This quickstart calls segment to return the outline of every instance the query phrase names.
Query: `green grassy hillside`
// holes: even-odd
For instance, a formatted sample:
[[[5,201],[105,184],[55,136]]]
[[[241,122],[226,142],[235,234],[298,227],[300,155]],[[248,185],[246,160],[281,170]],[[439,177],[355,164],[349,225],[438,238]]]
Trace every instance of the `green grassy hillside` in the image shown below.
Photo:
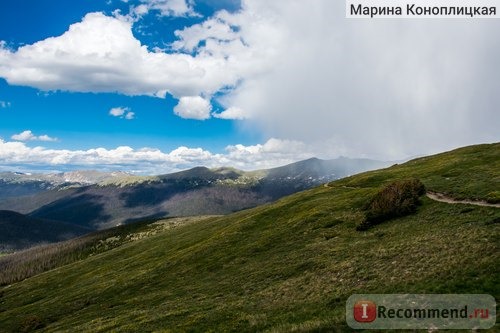
[[[499,243],[500,235],[500,212],[498,208],[436,202],[424,197],[415,214],[382,223],[362,232],[355,229],[364,219],[363,208],[384,185],[395,180],[413,177],[420,179],[428,189],[457,198],[497,201],[500,188],[500,144],[469,147],[430,157],[422,158],[386,169],[354,176],[287,197],[277,202],[227,216],[210,218],[163,230],[71,263],[0,289],[0,331],[103,331],[198,331],[339,332],[350,331],[345,322],[345,300],[354,293],[486,293],[500,299]]]

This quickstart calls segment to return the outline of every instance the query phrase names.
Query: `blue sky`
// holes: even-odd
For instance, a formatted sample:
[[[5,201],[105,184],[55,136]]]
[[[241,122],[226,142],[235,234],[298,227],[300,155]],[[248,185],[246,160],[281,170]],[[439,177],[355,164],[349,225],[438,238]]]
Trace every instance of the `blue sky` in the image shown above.
[[[226,0],[37,0],[5,0],[0,3],[0,170],[32,171],[88,169],[121,170],[147,174],[168,172],[199,165],[213,167],[225,165],[246,169],[268,168],[312,157],[331,158],[342,156],[395,160],[412,156],[434,153],[465,145],[498,141],[500,56],[499,20],[437,20],[345,19],[344,3],[325,0],[306,1]]]

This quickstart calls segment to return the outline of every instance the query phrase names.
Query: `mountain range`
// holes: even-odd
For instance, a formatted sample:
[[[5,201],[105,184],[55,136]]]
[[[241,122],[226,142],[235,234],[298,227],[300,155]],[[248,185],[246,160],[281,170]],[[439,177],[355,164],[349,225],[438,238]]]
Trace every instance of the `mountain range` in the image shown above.
[[[211,169],[200,167],[170,174],[155,176],[137,176],[122,172],[107,173],[94,171],[80,171],[56,174],[36,174],[0,173],[0,210],[7,210],[25,214],[27,220],[34,219],[43,220],[45,224],[57,222],[76,226],[75,235],[81,230],[100,230],[119,225],[146,219],[177,216],[222,215],[257,206],[329,181],[368,170],[387,166],[387,162],[362,159],[339,158],[334,160],[322,160],[314,158],[276,168],[248,172],[230,168],[221,168]],[[11,247],[16,244],[2,244],[6,247]]]
[[[81,171],[76,171],[60,173],[49,173],[45,174],[41,173],[0,172],[0,199],[12,197],[17,197],[31,195],[49,190],[58,189],[63,189],[69,187],[76,187],[94,184],[132,176],[124,172],[102,172],[91,170],[83,170]]]

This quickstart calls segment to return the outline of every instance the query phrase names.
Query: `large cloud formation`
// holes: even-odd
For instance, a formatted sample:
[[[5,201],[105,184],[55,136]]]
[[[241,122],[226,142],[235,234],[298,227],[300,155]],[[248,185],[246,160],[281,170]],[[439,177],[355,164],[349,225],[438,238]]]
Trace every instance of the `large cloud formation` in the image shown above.
[[[117,92],[129,95],[147,95],[163,97],[167,91],[177,97],[197,95],[202,93],[211,94],[217,91],[221,86],[230,85],[236,81],[235,74],[227,71],[225,76],[221,68],[224,64],[217,58],[202,54],[195,56],[179,53],[170,54],[159,52],[151,52],[134,37],[131,30],[132,21],[122,17],[110,17],[100,13],[90,13],[83,18],[82,22],[71,25],[68,31],[59,37],[49,38],[31,45],[21,47],[16,51],[11,51],[3,46],[0,50],[0,75],[6,79],[9,84],[31,86],[43,90],[61,90],[83,92]]]
[[[93,168],[97,167],[101,170],[125,170],[143,174],[161,174],[199,166],[213,167],[230,166],[246,170],[262,169],[279,166],[294,162],[298,159],[306,159],[314,156],[314,152],[302,143],[294,141],[271,139],[265,143],[250,146],[234,145],[227,146],[225,153],[215,153],[199,148],[180,147],[169,152],[163,152],[159,149],[149,148],[134,149],[127,146],[123,146],[112,149],[99,148],[86,150],[49,149],[42,147],[29,147],[24,142],[12,141],[5,141],[0,138],[0,160],[4,169],[9,170],[14,166],[21,166],[28,171],[36,171],[42,169],[40,166],[58,171]]]
[[[104,92],[117,92],[129,95],[148,95],[162,97],[168,93],[183,102],[177,108],[178,116],[206,119],[211,116],[209,107],[201,102],[214,99],[228,111],[213,116],[228,119],[246,119],[249,128],[258,129],[268,136],[299,140],[319,148],[327,155],[341,154],[385,158],[398,158],[415,154],[428,153],[477,142],[498,141],[500,90],[500,22],[496,20],[437,20],[345,19],[344,2],[325,0],[287,1],[245,0],[239,13],[221,11],[203,22],[176,32],[177,39],[171,46],[171,51],[151,52],[134,37],[131,30],[136,21],[130,15],[110,17],[99,13],[90,13],[79,23],[74,23],[65,34],[11,51],[4,44],[0,49],[0,75],[11,84],[32,86],[44,90],[58,90]]]

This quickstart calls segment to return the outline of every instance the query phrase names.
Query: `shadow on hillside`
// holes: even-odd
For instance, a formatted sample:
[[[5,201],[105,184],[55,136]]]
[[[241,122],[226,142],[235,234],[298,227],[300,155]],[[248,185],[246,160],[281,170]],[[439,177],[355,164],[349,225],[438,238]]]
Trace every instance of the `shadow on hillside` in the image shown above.
[[[34,217],[55,220],[88,227],[95,229],[96,225],[101,224],[110,220],[111,216],[105,213],[104,202],[105,198],[100,195],[82,194],[57,200],[30,213],[29,215]]]
[[[174,195],[191,191],[195,189],[198,189],[210,186],[210,182],[206,180],[196,179],[188,179],[184,180],[174,180],[153,185],[150,184],[138,186],[126,192],[120,194],[119,198],[125,202],[125,207],[132,208],[142,206],[154,206],[163,202],[169,199]]]
[[[135,218],[131,218],[124,221],[123,224],[126,224],[138,222],[150,220],[156,220],[158,219],[167,217],[169,214],[169,212],[167,211],[162,211],[157,213],[145,216],[143,216]]]

